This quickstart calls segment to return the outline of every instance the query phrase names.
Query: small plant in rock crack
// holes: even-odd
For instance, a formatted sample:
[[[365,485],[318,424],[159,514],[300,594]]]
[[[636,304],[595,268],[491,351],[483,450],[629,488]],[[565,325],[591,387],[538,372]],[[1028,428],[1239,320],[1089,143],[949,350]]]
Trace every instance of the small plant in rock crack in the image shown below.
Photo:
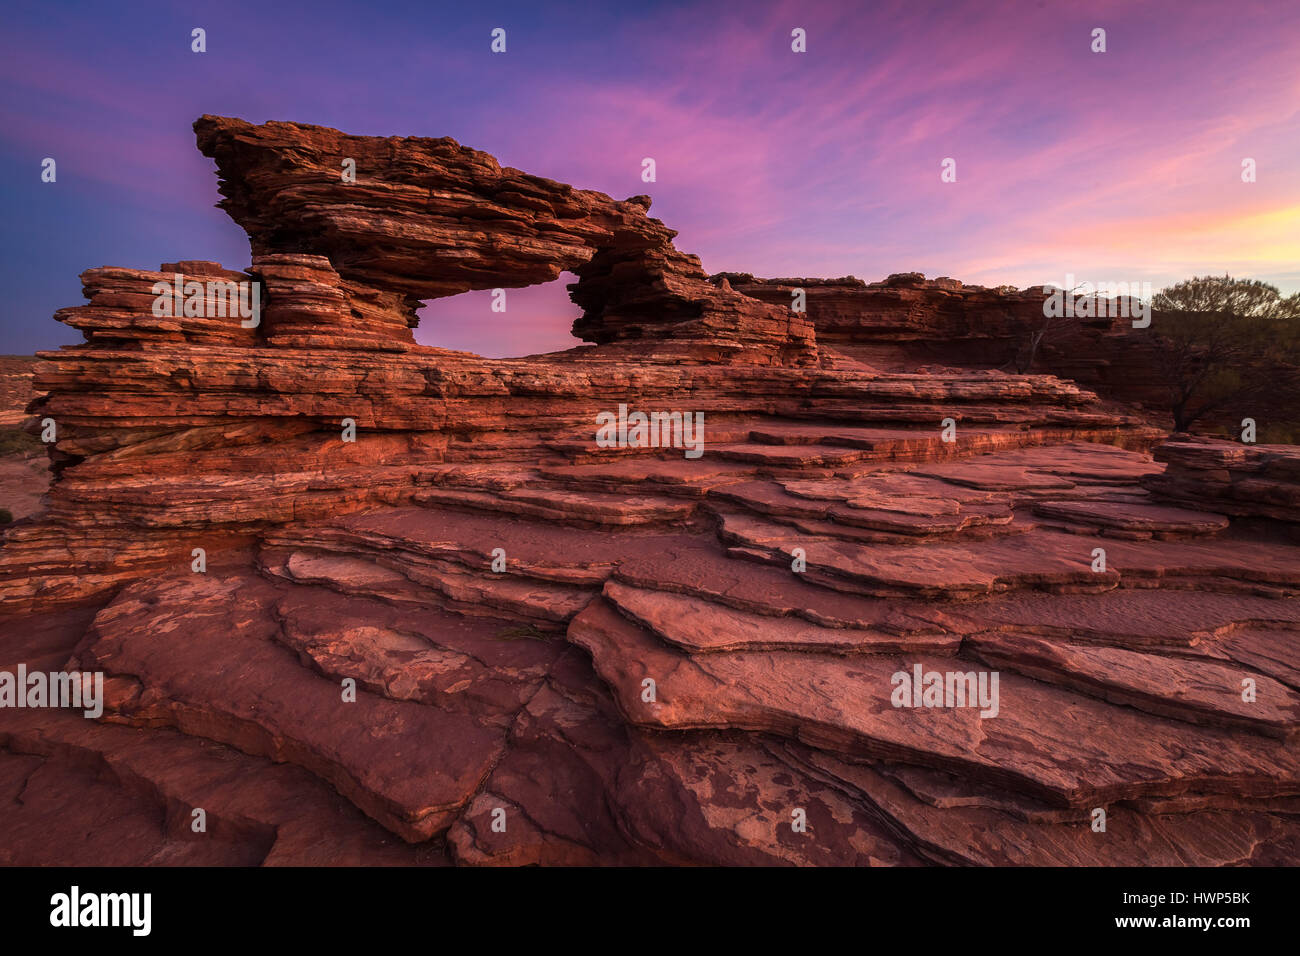
[[[522,624],[505,628],[497,632],[496,637],[500,639],[514,640],[529,639],[548,641],[552,639],[554,635],[540,630],[532,624]]]

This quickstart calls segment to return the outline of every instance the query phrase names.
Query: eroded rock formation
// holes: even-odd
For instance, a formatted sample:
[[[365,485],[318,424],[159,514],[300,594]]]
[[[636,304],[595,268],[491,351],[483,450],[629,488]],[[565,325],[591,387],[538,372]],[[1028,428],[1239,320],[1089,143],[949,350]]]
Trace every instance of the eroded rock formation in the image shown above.
[[[580,277],[571,294],[585,312],[575,324],[574,335],[591,342],[650,339],[691,359],[801,365],[815,362],[814,336],[806,320],[787,309],[771,308],[707,282],[698,258],[678,251],[671,242],[676,233],[647,215],[651,199],[638,195],[622,201],[501,166],[494,157],[445,139],[350,136],[328,128],[291,123],[255,124],[206,115],[194,124],[200,150],[217,161],[223,208],[249,233],[255,262],[259,256],[314,254],[326,257],[340,277],[354,328],[383,333],[384,340],[409,345],[420,301],[478,289],[511,288],[553,280],[566,270]],[[344,161],[351,161],[355,182],[343,183]],[[355,308],[355,297],[373,299],[373,308]]]
[[[972,286],[947,277],[927,280],[919,273],[898,274],[872,284],[851,276],[838,279],[781,278],[761,279],[747,274],[721,273],[713,279],[763,301],[789,307],[793,289],[804,289],[808,319],[814,324],[818,342],[884,370],[919,366],[988,367],[1044,372],[1075,381],[1107,398],[1157,409],[1167,408],[1170,396],[1156,368],[1157,345],[1152,328],[1134,329],[1131,318],[1119,315],[1119,300],[1109,300],[1107,314],[1056,321],[1035,345],[1035,333],[1044,327],[1044,301],[1049,294],[1040,286],[1019,290]]]
[[[1147,479],[1146,485],[1158,495],[1179,503],[1232,515],[1267,518],[1293,526],[1300,523],[1300,449],[1295,446],[1241,444],[1203,437],[1179,436],[1156,449],[1155,458],[1167,464],[1164,471]]]
[[[293,125],[202,119],[199,145],[218,161],[226,207],[251,233],[254,257],[248,274],[197,261],[84,273],[89,304],[59,312],[87,341],[44,356],[33,413],[59,423],[47,512],[10,530],[0,551],[0,668],[86,669],[107,675],[102,719],[67,710],[0,709],[0,863],[926,864],[1264,864],[1300,861],[1300,547],[1248,516],[1294,517],[1296,474],[1285,453],[1176,452],[1146,453],[1164,434],[1145,418],[1060,378],[984,371],[878,372],[781,311],[707,282],[645,208],[525,175],[447,140],[376,139]],[[542,281],[572,268],[589,346],[530,360],[493,360],[413,344],[413,302],[458,291]],[[205,316],[154,317],[151,286],[175,275],[265,283],[261,326]],[[620,408],[704,415],[704,454],[597,443],[597,415]],[[896,705],[899,673],[999,675],[996,707]],[[1182,467],[1267,480],[1274,510],[1255,509],[1244,477],[1225,495]],[[340,183],[338,166],[356,158],[357,183]],[[189,830],[192,808],[206,809],[207,833]]]

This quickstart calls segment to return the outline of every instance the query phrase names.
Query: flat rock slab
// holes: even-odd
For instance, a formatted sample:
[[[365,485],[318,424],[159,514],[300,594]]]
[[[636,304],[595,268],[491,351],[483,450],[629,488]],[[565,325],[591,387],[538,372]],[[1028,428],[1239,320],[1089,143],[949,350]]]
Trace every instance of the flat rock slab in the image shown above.
[[[681,458],[619,460],[601,464],[543,466],[538,470],[544,478],[579,487],[586,486],[615,488],[641,485],[658,486],[678,494],[701,495],[710,488],[719,486],[751,476],[755,470],[740,464],[723,462],[707,457],[693,460]]]
[[[960,462],[920,466],[915,473],[935,478],[962,487],[1037,494],[1070,489],[1088,485],[1134,485],[1160,470],[1148,456],[1102,444],[1087,442],[1065,442],[1038,446],[1005,450]]]
[[[274,638],[336,683],[350,676],[362,688],[391,700],[408,700],[472,717],[484,725],[508,728],[517,712],[527,703],[567,645],[556,636],[514,627],[500,621],[459,615],[435,608],[402,608],[308,588],[293,588],[274,605],[282,628]]]
[[[205,579],[175,579],[128,589],[98,615],[92,632],[94,639],[81,653],[84,668],[133,679],[142,688],[138,698],[121,701],[116,709],[123,718],[139,723],[167,725],[234,746],[246,752],[298,765],[327,781],[366,813],[410,842],[420,842],[445,829],[473,793],[504,745],[503,732],[478,716],[444,711],[407,700],[392,700],[358,688],[355,702],[344,702],[340,681],[303,666],[295,653],[276,640],[280,625],[269,612],[281,595],[258,577],[232,577],[225,580]]]
[[[511,489],[500,493],[451,489],[429,489],[412,494],[413,501],[424,505],[470,508],[508,515],[517,515],[585,526],[592,525],[622,526],[679,523],[687,521],[695,511],[692,502],[652,496],[620,496],[590,492],[555,490]]]
[[[659,734],[638,734],[631,761],[619,772],[617,804],[624,828],[644,844],[662,846],[665,851],[688,852],[689,857],[716,866],[759,865],[883,866],[920,865],[923,861],[878,816],[833,785],[808,774],[742,734],[696,734],[678,742]],[[802,811],[803,832],[794,830],[795,811]]]
[[[821,536],[800,535],[773,523],[740,515],[724,515],[723,540],[751,550],[768,553],[773,561],[787,562],[795,547],[805,550],[808,572],[822,583],[885,596],[913,592],[926,597],[962,598],[1026,588],[1103,591],[1118,585],[1147,586],[1147,582],[1220,578],[1245,590],[1252,582],[1291,593],[1300,588],[1300,547],[1235,539],[1217,539],[1213,541],[1132,541],[1069,534],[1049,529],[976,542],[868,545]],[[1105,571],[1093,571],[1096,547],[1104,549],[1107,556]]]
[[[886,631],[897,634],[924,633],[938,637],[949,631],[957,633],[978,629],[973,625],[964,625],[964,618],[932,602],[913,600],[889,600],[831,590],[811,584],[784,568],[730,559],[715,542],[697,538],[681,541],[661,551],[632,554],[616,568],[611,579],[637,587],[697,596],[728,607],[769,617],[791,617],[828,627]]]
[[[1300,755],[1282,741],[1191,725],[1142,713],[1011,673],[1001,673],[998,714],[981,719],[978,707],[893,707],[894,673],[910,674],[918,664],[926,671],[980,671],[948,658],[882,655],[841,658],[787,652],[684,654],[622,616],[604,599],[594,602],[569,624],[569,639],[588,650],[627,718],[636,725],[670,730],[740,728],[799,740],[825,750],[928,766],[1070,806],[1189,789],[1274,795],[1300,792]],[[644,698],[646,678],[655,681],[655,699]]]
[[[458,560],[476,569],[490,569],[497,547],[504,549],[508,568],[526,571],[530,576],[560,581],[603,581],[617,564],[645,553],[656,553],[682,545],[695,536],[676,531],[630,529],[615,536],[515,516],[495,515],[444,508],[407,507],[381,510],[347,517],[322,525],[308,524],[294,526],[267,538],[270,543],[303,544],[318,540],[341,540],[353,547],[377,550],[401,549],[428,556]]]
[[[625,616],[658,635],[663,640],[691,654],[730,651],[798,650],[811,653],[854,654],[917,651],[929,654],[955,654],[961,643],[961,636],[935,632],[932,625],[917,620],[918,630],[909,632],[824,627],[793,617],[770,617],[731,608],[692,596],[635,588],[611,580],[605,587],[602,595]]]
[[[475,572],[454,561],[427,559],[409,552],[356,547],[341,554],[333,550],[338,541],[320,542],[325,550],[264,549],[259,556],[259,566],[268,575],[307,585],[319,585],[344,594],[365,598],[376,597],[389,602],[453,608],[467,613],[508,618],[550,627],[567,620],[588,602],[594,592],[579,587],[518,575]]]
[[[0,710],[0,801],[6,780],[30,786],[32,773],[40,768],[49,790],[29,789],[21,805],[9,805],[0,816],[0,855],[8,865],[58,865],[93,847],[98,865],[253,865],[330,866],[359,865],[445,865],[450,861],[437,843],[411,846],[366,816],[327,783],[297,767],[250,755],[209,740],[162,728],[141,729],[89,720],[72,711]],[[207,833],[194,834],[192,809],[205,809]]]
[[[1045,517],[1059,518],[1088,528],[1117,528],[1132,531],[1172,533],[1190,535],[1211,535],[1226,529],[1230,523],[1226,517],[1205,512],[1157,505],[1139,505],[1100,501],[1073,502],[1053,501],[1034,504],[1034,512]]]
[[[1300,731],[1300,695],[1274,680],[1236,664],[1204,658],[1178,658],[1117,648],[1069,644],[1033,637],[998,634],[969,637],[966,647],[990,666],[1006,669],[1151,713],[1196,723],[1224,727],[1239,727],[1285,739]],[[1245,693],[1245,682],[1250,682],[1250,694]]]
[[[629,733],[580,650],[570,646],[543,684],[516,716],[506,751],[477,794],[447,834],[448,843],[458,864],[503,866],[530,865],[645,865],[669,862],[665,855],[630,839],[615,816],[616,808],[610,798],[619,770],[631,758]],[[492,824],[505,814],[505,830]],[[690,855],[684,846],[674,860]],[[670,828],[661,844],[672,843]]]
[[[844,761],[834,754],[799,749],[807,764],[859,795],[912,840],[913,848],[932,862],[954,865],[999,866],[1190,866],[1269,865],[1292,857],[1300,847],[1300,823],[1293,818],[1265,813],[1197,813],[1165,817],[1148,815],[1123,806],[1107,806],[1106,832],[1093,832],[1090,823],[1062,824],[1024,821],[1000,809],[975,806],[934,807],[917,798],[894,780],[869,766]]]
[[[1300,661],[1297,656],[1297,649],[1300,645],[1300,627],[1292,626],[1257,626],[1226,627],[1211,641],[1211,646],[1219,650],[1224,656],[1260,671],[1293,688],[1300,690]]]
[[[1300,601],[1223,591],[1146,588],[1117,588],[1101,594],[1060,594],[1020,591],[962,604],[960,612],[973,630],[998,630],[1137,649],[1152,647],[1197,648],[1201,653],[1214,654],[1217,643],[1227,644],[1230,636],[1257,625],[1300,630]],[[1278,663],[1295,659],[1295,644],[1288,645],[1285,632],[1276,634],[1276,653],[1270,657]]]

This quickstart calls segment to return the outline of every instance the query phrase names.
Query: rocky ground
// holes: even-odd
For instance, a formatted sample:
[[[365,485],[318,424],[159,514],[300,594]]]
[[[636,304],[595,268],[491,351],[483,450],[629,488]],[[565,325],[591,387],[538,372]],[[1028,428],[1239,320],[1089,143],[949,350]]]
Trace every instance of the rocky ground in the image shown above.
[[[22,426],[28,419],[26,408],[35,396],[32,383],[38,361],[34,356],[0,356],[0,519],[7,511],[10,520],[32,516],[41,509],[41,500],[49,481],[48,456],[45,447],[36,436],[27,433]]]
[[[37,361],[33,356],[7,355],[0,355],[0,427],[19,425],[25,419],[25,408],[35,396],[32,383]]]
[[[10,528],[0,551],[0,669],[102,671],[106,709],[97,721],[70,710],[0,709],[0,862],[13,863],[236,864],[1237,865],[1300,862],[1300,449],[1167,437],[1157,420],[1058,377],[971,369],[882,371],[789,314],[704,277],[638,197],[622,202],[509,170],[448,140],[372,140],[309,127],[203,118],[199,145],[217,160],[227,207],[254,239],[250,274],[194,262],[84,273],[90,304],[60,312],[88,341],[44,356],[36,411],[60,423],[47,510]],[[414,345],[412,300],[549,274],[548,263],[574,271],[587,347],[529,360],[493,360]],[[258,278],[267,290],[262,326],[245,330],[229,318],[152,316],[150,285],[177,272],[196,281]],[[619,408],[703,414],[704,452],[597,444],[596,417]],[[897,674],[997,674],[996,706],[899,706]],[[323,182],[340,154],[360,157],[355,193]]]

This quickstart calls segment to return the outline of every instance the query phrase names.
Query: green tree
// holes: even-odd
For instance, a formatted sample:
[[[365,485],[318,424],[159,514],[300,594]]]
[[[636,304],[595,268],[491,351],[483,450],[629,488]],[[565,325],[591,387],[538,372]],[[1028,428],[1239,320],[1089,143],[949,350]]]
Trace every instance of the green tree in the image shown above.
[[[1271,408],[1300,406],[1300,293],[1284,298],[1276,287],[1258,280],[1236,279],[1226,276],[1195,277],[1163,290],[1154,297],[1152,332],[1160,343],[1156,362],[1169,393],[1176,431],[1182,431],[1216,413],[1241,410],[1248,417],[1252,406],[1266,400]]]

